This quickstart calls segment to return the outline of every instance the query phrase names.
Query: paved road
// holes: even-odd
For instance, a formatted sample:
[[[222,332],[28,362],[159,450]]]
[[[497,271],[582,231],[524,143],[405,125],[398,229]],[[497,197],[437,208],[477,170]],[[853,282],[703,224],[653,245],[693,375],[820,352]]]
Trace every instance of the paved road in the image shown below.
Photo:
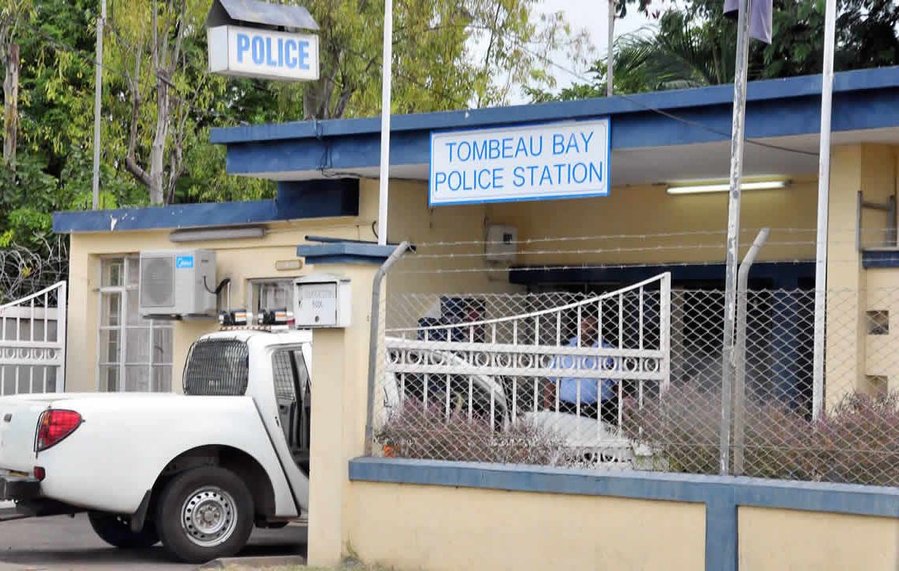
[[[197,566],[172,563],[163,547],[159,546],[144,550],[126,551],[110,547],[99,539],[92,530],[86,516],[82,514],[72,518],[65,516],[14,521],[0,524],[0,571],[76,571],[100,569],[133,569],[144,571],[193,569]],[[241,555],[253,556],[272,555],[306,555],[306,531],[303,527],[289,526],[279,530],[255,530],[250,543]]]

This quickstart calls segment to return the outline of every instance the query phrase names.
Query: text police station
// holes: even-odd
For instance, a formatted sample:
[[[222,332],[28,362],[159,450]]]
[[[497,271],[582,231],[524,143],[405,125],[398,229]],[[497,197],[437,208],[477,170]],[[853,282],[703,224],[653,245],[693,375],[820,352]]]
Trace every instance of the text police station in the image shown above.
[[[609,137],[607,120],[530,126],[502,129],[434,134],[432,138],[430,187],[429,193],[431,205],[558,198],[604,195],[608,193]]]

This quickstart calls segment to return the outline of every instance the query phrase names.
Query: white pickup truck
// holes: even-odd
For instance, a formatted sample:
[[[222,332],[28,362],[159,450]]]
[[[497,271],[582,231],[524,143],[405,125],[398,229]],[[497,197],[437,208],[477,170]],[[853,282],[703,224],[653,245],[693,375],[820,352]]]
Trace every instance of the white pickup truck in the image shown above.
[[[236,553],[244,546],[254,526],[279,527],[306,514],[308,507],[311,365],[311,333],[302,331],[268,332],[243,329],[206,335],[192,345],[183,376],[184,394],[57,394],[23,395],[0,398],[0,500],[14,500],[16,508],[0,515],[0,520],[88,512],[92,527],[103,540],[119,548],[147,547],[160,541],[175,557],[186,562],[202,562]]]

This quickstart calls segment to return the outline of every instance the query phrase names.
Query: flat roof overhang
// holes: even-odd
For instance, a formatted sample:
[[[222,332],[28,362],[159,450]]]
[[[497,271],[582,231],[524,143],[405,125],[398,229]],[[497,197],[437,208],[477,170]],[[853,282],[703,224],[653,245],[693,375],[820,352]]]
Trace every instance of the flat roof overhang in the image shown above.
[[[721,86],[577,101],[473,110],[395,116],[392,121],[390,176],[427,181],[431,132],[461,130],[610,117],[612,128],[612,179],[614,186],[722,178],[729,172],[733,86]],[[211,142],[227,145],[227,173],[278,180],[307,180],[338,176],[376,177],[379,170],[380,120],[375,118],[298,122],[213,129]],[[749,83],[746,127],[745,176],[780,175],[816,174],[820,112],[821,76],[805,76]],[[899,143],[899,66],[837,73],[834,86],[833,128],[835,145],[865,142]]]

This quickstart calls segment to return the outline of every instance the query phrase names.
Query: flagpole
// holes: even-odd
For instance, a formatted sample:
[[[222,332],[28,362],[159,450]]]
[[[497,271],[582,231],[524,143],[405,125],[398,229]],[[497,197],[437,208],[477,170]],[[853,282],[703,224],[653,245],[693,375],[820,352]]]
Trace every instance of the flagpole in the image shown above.
[[[386,0],[384,12],[382,79],[381,132],[380,145],[379,192],[378,245],[387,245],[388,227],[389,173],[390,151],[391,110],[392,64],[392,20],[393,4],[392,0]]]
[[[815,290],[813,376],[813,395],[812,410],[814,419],[819,419],[823,411],[824,395],[824,376],[825,326],[827,275],[829,197],[830,176],[832,96],[833,84],[833,64],[835,39],[836,0],[826,0],[825,23],[824,56],[822,78],[822,96],[820,126],[819,169],[818,181]]]
[[[95,74],[95,95],[94,118],[93,164],[92,183],[92,209],[96,211],[99,207],[100,179],[100,155],[101,133],[101,102],[103,70],[103,36],[107,15],[106,0],[101,0],[100,14],[97,20],[97,28]]]
[[[614,92],[614,54],[613,50],[615,21],[616,17],[616,0],[609,0],[608,5],[608,23],[607,30],[608,34],[607,47],[606,93],[607,97],[611,97]]]
[[[722,401],[721,414],[719,471],[723,475],[729,472],[731,426],[733,410],[734,350],[736,311],[737,267],[739,248],[741,187],[745,122],[750,13],[750,0],[740,0],[739,5],[737,25],[738,30],[737,41],[733,109],[727,239],[726,248],[726,268],[724,326],[724,339],[722,355]]]

